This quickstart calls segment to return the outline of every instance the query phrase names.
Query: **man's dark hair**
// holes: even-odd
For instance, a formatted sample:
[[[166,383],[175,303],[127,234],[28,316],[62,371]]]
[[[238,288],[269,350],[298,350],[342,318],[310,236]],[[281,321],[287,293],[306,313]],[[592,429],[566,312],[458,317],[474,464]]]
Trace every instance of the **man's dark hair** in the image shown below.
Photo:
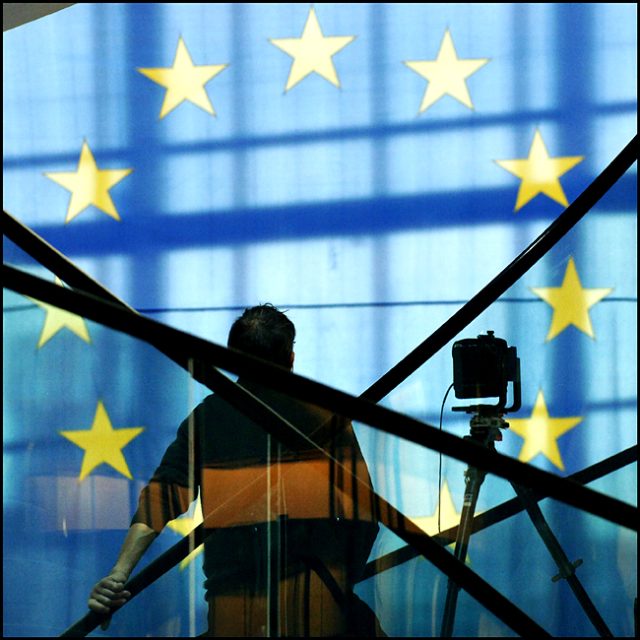
[[[244,313],[233,323],[229,333],[228,346],[261,358],[290,369],[295,333],[295,327],[285,314],[269,303],[256,306],[245,309]]]

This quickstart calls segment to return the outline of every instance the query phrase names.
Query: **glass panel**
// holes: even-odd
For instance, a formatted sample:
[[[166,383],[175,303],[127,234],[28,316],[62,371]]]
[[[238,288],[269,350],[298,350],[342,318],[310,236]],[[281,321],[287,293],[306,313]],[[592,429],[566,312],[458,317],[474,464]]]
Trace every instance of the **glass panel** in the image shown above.
[[[637,10],[634,4],[322,4],[264,4],[82,3],[4,34],[3,205],[126,302],[156,319],[223,345],[238,313],[261,300],[278,304],[297,325],[295,372],[357,396],[443,323],[541,233],[637,132]],[[185,417],[209,392],[152,348],[92,322],[81,323],[7,291],[4,298],[4,635],[57,635],[85,612],[89,590],[112,566],[140,495]],[[455,340],[492,331],[518,348],[522,366],[522,409],[513,415],[498,452],[566,477],[637,442],[637,324],[636,171],[635,165],[570,235]],[[471,537],[470,566],[555,635],[594,635],[566,582],[550,582],[557,570],[522,512]],[[375,490],[412,520],[444,528],[461,513],[465,464],[355,422],[354,429]],[[577,572],[614,635],[632,635],[636,582],[636,534],[546,499],[541,506],[571,560],[585,560]],[[357,583],[356,590],[391,636],[439,634],[446,580],[428,561],[414,557]],[[115,615],[105,636],[187,636],[207,629],[201,556],[184,568],[171,570]],[[381,403],[438,427],[444,395],[452,381],[451,341]],[[140,68],[171,68],[182,37],[194,65],[229,65],[201,87],[217,116],[188,99],[160,119],[166,88],[139,73]],[[131,479],[103,462],[80,481],[83,450],[59,432],[88,430],[98,415],[117,428],[146,428],[123,448]],[[299,38],[314,16],[325,37],[355,38],[324,62],[337,72],[339,88],[317,69],[286,90],[295,57],[274,44],[274,39]],[[427,88],[438,83],[408,67],[406,61],[436,62],[449,32],[458,59],[487,61],[463,81],[474,108],[446,90],[427,110],[419,112]],[[499,619],[462,592],[454,628],[458,635],[514,635]],[[597,482],[599,490],[636,504],[635,464]],[[286,526],[275,517],[290,510],[273,506],[263,491],[251,504],[268,523],[277,552]],[[485,479],[477,511],[485,512],[514,496],[506,480]],[[4,259],[52,282],[54,276],[5,239]],[[453,391],[444,403],[443,430],[461,437],[469,433],[469,415],[452,412]],[[385,557],[406,544],[382,523],[369,558]],[[252,569],[263,582],[283,567],[258,549]],[[145,557],[140,568],[182,537],[167,527]],[[235,458],[231,469],[217,469],[213,483],[247,486]],[[312,621],[310,616],[279,618],[270,609],[264,632]],[[245,526],[251,515],[248,503],[223,512],[226,525]],[[276,482],[288,461],[264,469]],[[279,450],[260,436],[260,457]]]
[[[65,325],[42,349],[24,357],[5,388],[5,514],[13,525],[5,531],[6,586],[10,594],[6,625],[26,607],[34,608],[29,630],[50,635],[66,615],[76,615],[95,578],[85,570],[89,565],[97,576],[109,573],[131,517],[160,531],[165,523],[189,508],[181,524],[169,524],[140,566],[157,557],[203,517],[212,531],[203,553],[205,584],[194,561],[169,572],[114,616],[108,635],[127,637],[143,626],[156,635],[190,635],[204,631],[206,618],[216,635],[332,635],[346,631],[348,623],[369,625],[363,634],[432,635],[441,625],[447,578],[422,558],[414,557],[385,570],[375,561],[367,578],[362,579],[367,561],[386,559],[405,546],[397,517],[379,499],[385,500],[431,536],[459,522],[465,464],[443,456],[440,478],[436,454],[358,423],[354,435],[342,420],[246,379],[240,384],[326,448],[325,454],[305,441],[282,445],[222,399],[226,392],[211,395],[199,385],[186,385],[186,375],[148,346],[89,322],[95,359],[74,355],[70,317]],[[472,536],[467,562],[472,569],[550,632],[561,635],[571,629],[585,635],[592,629],[566,584],[549,581],[559,571],[522,512]],[[571,558],[586,560],[579,573],[595,602],[623,633],[628,628],[633,572],[634,535],[554,501],[544,500],[541,508]],[[454,629],[461,635],[512,635],[512,631],[466,593],[459,594]],[[6,291],[6,363],[15,361],[19,335],[38,334],[21,297]],[[50,582],[70,574],[74,582],[66,605],[52,622],[46,608],[35,605]],[[635,502],[635,464],[595,483],[599,489],[627,501]],[[515,497],[507,481],[490,476],[482,484],[477,514]],[[99,389],[93,419],[80,430],[82,404]],[[153,408],[134,425],[114,425],[113,411],[142,416]],[[202,509],[188,505],[199,483]],[[538,429],[548,430],[558,418],[538,419]],[[189,432],[197,444],[193,458],[189,453]],[[154,437],[136,445],[158,423]],[[59,424],[54,438],[43,425]],[[194,413],[182,421],[186,408],[198,405]],[[47,580],[33,567],[47,566]],[[37,402],[33,399],[33,381],[38,379]],[[61,312],[49,306],[48,319]],[[350,584],[359,599],[348,597]],[[97,366],[108,358],[113,367]],[[524,418],[509,418],[513,427]],[[207,590],[209,614],[203,601]],[[175,424],[182,422],[175,440]]]

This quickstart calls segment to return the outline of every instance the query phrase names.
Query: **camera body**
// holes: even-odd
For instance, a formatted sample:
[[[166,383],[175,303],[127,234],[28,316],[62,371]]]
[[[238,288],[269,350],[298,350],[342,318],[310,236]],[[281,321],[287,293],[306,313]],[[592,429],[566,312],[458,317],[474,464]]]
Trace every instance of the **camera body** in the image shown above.
[[[502,412],[515,411],[520,408],[520,376],[519,361],[515,347],[509,347],[504,339],[494,337],[493,331],[488,331],[486,335],[479,335],[477,339],[464,339],[454,343],[452,350],[454,373],[454,388],[456,397],[461,399],[498,397],[499,401],[495,408]],[[507,408],[506,403],[508,384],[511,380],[514,384],[514,405]]]

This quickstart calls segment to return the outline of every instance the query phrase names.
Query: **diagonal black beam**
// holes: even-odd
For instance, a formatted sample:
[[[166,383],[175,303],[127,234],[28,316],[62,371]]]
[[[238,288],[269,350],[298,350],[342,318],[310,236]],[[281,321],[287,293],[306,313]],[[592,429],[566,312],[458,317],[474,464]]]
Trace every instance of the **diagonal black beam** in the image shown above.
[[[488,583],[446,553],[442,556],[440,548],[393,507],[375,493],[371,498],[378,510],[378,519],[437,566],[509,626],[522,635],[535,635],[548,636],[547,632],[508,600]],[[280,441],[289,446],[299,446],[301,436],[294,427],[249,392],[227,378],[212,367],[208,367],[199,361],[192,361],[191,372],[194,378],[206,384],[263,427]],[[210,532],[202,524],[189,535],[128,582],[126,588],[134,596],[171,568],[188,554],[192,548],[202,543]],[[84,290],[93,290],[100,299],[108,299],[111,303],[133,315],[137,314],[100,285],[78,270],[51,247],[44,247],[47,253],[54,253],[53,258],[65,272],[66,279]],[[62,637],[84,637],[99,625],[104,617],[90,612],[63,633]],[[180,353],[156,344],[159,349],[177,363],[187,368],[189,363]],[[314,445],[326,455],[326,450]],[[405,528],[405,522],[409,525],[409,532]]]
[[[503,294],[584,217],[587,213],[631,166],[638,156],[637,134],[612,161],[540,236],[535,240],[500,273],[453,315],[431,335],[362,393],[361,397],[374,402],[378,402],[405,380],[466,327]]]
[[[381,522],[457,583],[479,602],[520,635],[550,637],[545,630],[478,575],[445,551],[434,541],[384,499],[373,492],[371,503],[376,507],[375,519]],[[179,542],[127,582],[124,588],[132,594],[129,601],[186,556],[192,550],[204,542],[214,529],[207,529],[207,520],[205,515],[205,521]],[[221,374],[216,372],[219,377],[218,392],[240,409],[245,412],[279,440],[286,444],[290,442],[292,433],[298,430],[264,404],[262,410],[247,403],[241,388]],[[84,637],[94,629],[105,617],[94,612],[89,612],[65,631],[60,637]],[[328,455],[326,451],[314,443],[316,447]],[[263,404],[256,398],[257,404]]]
[[[362,394],[363,399],[377,401],[413,372],[502,294],[583,217],[632,164],[637,155],[636,135],[607,167],[541,236],[535,241],[500,274],[431,336]],[[74,265],[65,263],[65,258],[49,245],[42,242],[38,244],[38,259],[57,264],[57,268],[66,271],[69,284],[79,276],[73,270]],[[35,234],[23,227],[4,212],[6,231],[21,247],[26,242],[34,245]],[[98,285],[101,290],[96,290],[88,277],[83,274],[77,287],[85,288],[103,297],[105,289]],[[109,299],[114,298],[109,292]]]
[[[638,158],[637,134],[612,161],[556,220],[499,274],[432,334],[360,395],[364,399],[378,402],[394,389],[457,335],[504,293],[583,218],[586,214],[633,164]],[[107,299],[121,302],[103,287],[82,274],[81,276],[71,268],[72,264],[58,251],[3,210],[3,233],[24,249],[28,245],[30,254],[72,286],[100,295],[99,289]]]
[[[32,230],[3,209],[2,224],[3,234],[23,250],[73,288],[88,292],[133,311],[131,307],[98,282],[86,274],[76,265],[57,249]]]
[[[635,143],[635,138],[607,168],[560,217],[553,225],[506,269],[436,332],[362,395],[373,397],[381,393],[380,399],[421,365],[494,301],[559,240],[602,196],[630,165],[625,167],[629,150]],[[75,266],[49,245],[44,244],[45,260],[59,263],[52,270],[72,286],[91,291],[97,295],[129,308],[104,288],[84,275],[76,282],[77,274],[74,270]],[[11,218],[10,231],[7,235],[19,245],[26,238],[28,243],[33,243],[30,230],[24,233],[24,228]],[[210,379],[209,388],[216,375],[221,377],[215,384],[223,384],[226,378],[214,370],[212,376],[209,371],[203,376]],[[247,400],[240,393],[239,402],[246,406]],[[290,434],[286,428],[279,436],[288,438]],[[282,428],[276,413],[275,426]],[[65,278],[59,270],[70,270]],[[522,623],[518,612],[516,625]],[[491,602],[495,603],[497,597],[494,593]],[[458,582],[464,583],[466,579],[458,578]],[[14,239],[21,234],[23,238],[19,240]],[[175,359],[167,349],[166,354]],[[438,346],[438,337],[443,344]],[[383,390],[391,384],[389,391]],[[447,338],[447,330],[452,335]],[[5,211],[5,218],[10,218]],[[623,171],[617,174],[623,166]],[[570,211],[573,206],[575,211]]]
[[[546,493],[551,497],[620,525],[638,531],[637,508],[552,474],[438,429],[412,418],[317,382],[308,379],[244,353],[215,344],[134,313],[90,294],[67,289],[3,264],[3,285],[12,290],[41,300],[152,344],[170,344],[172,353],[188,360],[192,358],[262,383],[271,388],[294,397],[323,407],[329,410],[429,448],[508,480]]]
[[[438,559],[439,549],[425,534],[409,522],[414,530],[407,533],[404,526],[406,518],[392,506],[374,492],[371,502],[378,508],[378,518],[405,541],[417,547],[420,552],[464,588],[498,617],[522,635],[533,634],[547,636],[547,632],[478,576],[459,563],[452,562],[448,553]],[[249,392],[225,377],[212,367],[207,367],[199,361],[192,362],[194,366],[189,369],[194,377],[219,393],[240,410],[285,444],[295,446],[299,444],[300,436],[296,429]],[[203,524],[198,527],[186,538],[134,577],[126,586],[132,595],[139,593],[188,554],[190,550],[204,541],[209,533]],[[106,299],[120,307],[136,313],[100,285],[79,270],[59,252],[44,243],[37,245],[47,260],[56,262],[57,269],[63,269],[66,279],[83,290],[93,291],[102,299]],[[63,637],[83,637],[92,631],[102,620],[102,616],[90,612],[63,633]],[[188,364],[182,357],[163,345],[155,345],[166,355],[186,368]],[[30,244],[39,238],[29,230],[18,225],[18,231],[24,234]],[[323,449],[316,445],[325,455],[330,455]]]
[[[587,468],[568,476],[572,480],[584,485],[616,471],[638,460],[638,445],[633,446]],[[523,511],[524,507],[521,501],[517,498],[512,498],[474,517],[472,533],[476,533],[501,522]],[[369,562],[360,581],[364,581],[382,572],[393,568],[420,556],[411,546],[404,546]],[[442,546],[447,546],[455,541],[458,529],[458,524],[430,537]],[[535,492],[535,499],[539,501],[547,497],[545,493]]]
[[[441,349],[502,295],[583,218],[587,213],[636,161],[638,156],[636,135],[612,161],[558,218],[500,273],[432,334],[361,394],[361,398],[378,402],[394,389]],[[115,298],[108,290],[73,270],[72,265],[62,254],[3,210],[3,233],[70,285],[100,295],[100,289],[108,300]]]
[[[375,493],[372,501],[378,508],[380,521],[410,544],[469,592],[474,597],[521,635],[533,634],[547,636],[547,632],[511,603],[506,598],[473,572],[446,553],[442,555],[437,544],[431,542],[425,534],[405,519],[403,515]],[[204,382],[286,445],[298,446],[300,437],[296,429],[257,398],[213,368],[196,361],[191,369],[194,378]],[[190,550],[205,541],[208,532],[203,524],[129,581],[126,587],[133,597],[162,575],[188,554]],[[62,269],[67,282],[71,282],[81,289],[93,291],[99,296],[132,313],[136,313],[100,285],[78,270],[53,248],[44,246],[44,252],[56,261],[58,269]],[[90,612],[63,633],[62,637],[83,637],[92,631],[102,620],[103,616]],[[155,345],[164,353],[176,362],[186,367],[188,363],[180,353],[164,346]],[[35,240],[29,230],[20,230],[31,241]],[[405,528],[405,523],[409,524],[409,532]],[[327,455],[326,451],[315,445]]]

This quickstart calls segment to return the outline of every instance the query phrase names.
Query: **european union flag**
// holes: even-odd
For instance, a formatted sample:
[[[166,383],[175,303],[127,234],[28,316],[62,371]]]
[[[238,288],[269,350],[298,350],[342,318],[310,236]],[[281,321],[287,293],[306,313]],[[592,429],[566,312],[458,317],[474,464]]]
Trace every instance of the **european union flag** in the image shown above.
[[[140,313],[223,345],[232,321],[244,307],[267,301],[287,310],[297,329],[296,372],[358,396],[438,327],[537,238],[612,160],[637,131],[637,6],[631,3],[425,4],[83,3],[5,32],[3,39],[3,207]],[[4,634],[23,636],[59,634],[86,611],[88,592],[113,565],[139,496],[183,418],[207,391],[151,346],[49,305],[4,291]],[[470,338],[491,330],[517,347],[522,367],[522,409],[511,416],[498,451],[566,477],[637,443],[637,307],[636,168],[632,168],[572,231],[458,337]],[[469,565],[554,635],[593,636],[595,630],[564,580],[550,582],[559,571],[524,512],[471,537]],[[463,501],[465,465],[359,423],[356,430],[377,491],[431,535],[458,524]],[[614,635],[633,635],[637,553],[635,535],[603,520],[547,499],[540,506],[571,560],[583,559],[577,574]],[[437,635],[447,578],[420,558],[376,574],[359,586],[389,635]],[[114,616],[109,635],[189,636],[203,631],[206,617],[198,559],[170,572]],[[467,436],[470,421],[445,394],[452,380],[451,343],[382,400],[382,404],[435,425],[454,433]],[[510,634],[501,622],[462,593],[455,632],[469,636]],[[592,487],[630,503],[637,503],[635,463],[599,479]],[[478,513],[515,497],[510,485],[489,475],[481,489]],[[4,260],[53,282],[55,277],[6,239]],[[151,559],[185,534],[180,522],[154,542]],[[379,558],[404,544],[384,529],[373,552]],[[195,502],[188,523],[199,521]]]

